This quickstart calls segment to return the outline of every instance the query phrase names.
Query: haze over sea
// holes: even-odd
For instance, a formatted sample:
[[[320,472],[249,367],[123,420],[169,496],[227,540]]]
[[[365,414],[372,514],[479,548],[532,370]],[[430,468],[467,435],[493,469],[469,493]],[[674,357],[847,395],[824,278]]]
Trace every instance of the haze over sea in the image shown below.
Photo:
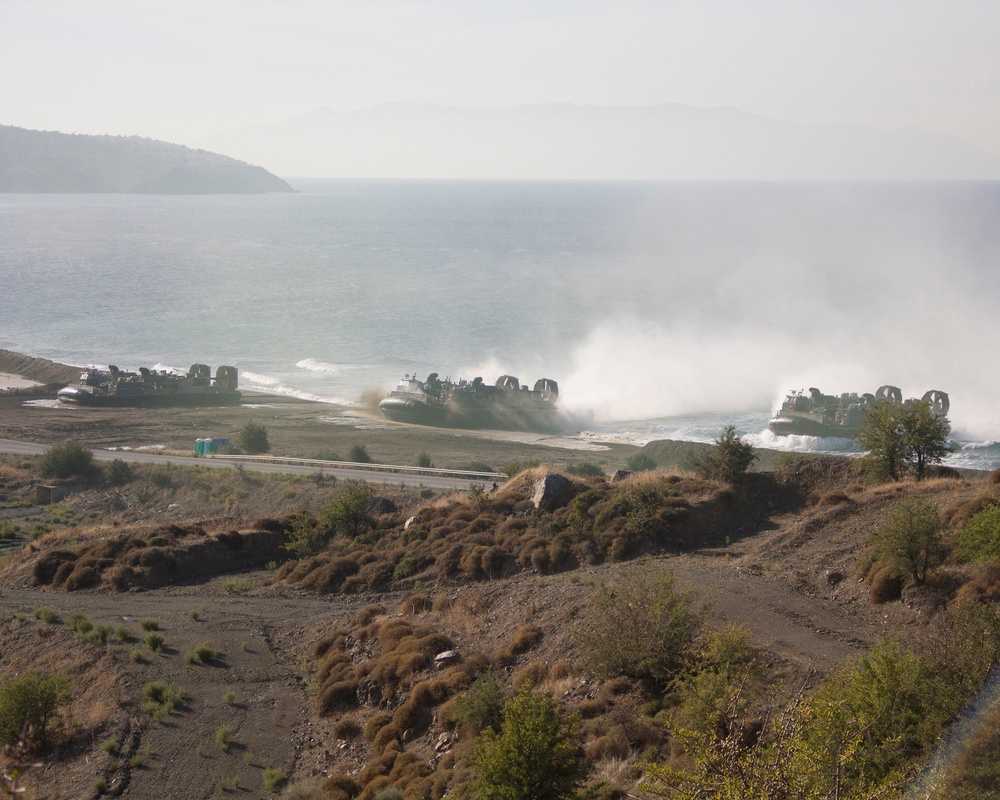
[[[950,393],[953,436],[961,445],[948,463],[990,469],[1000,466],[1000,372],[994,367],[1000,347],[1000,183],[700,183],[349,181],[291,180],[299,194],[252,196],[0,195],[0,347],[73,364],[186,367],[194,361],[238,366],[242,386],[347,404],[387,391],[404,373],[487,379],[509,372],[529,384],[544,376],[559,381],[563,408],[595,415],[582,426],[599,438],[712,440],[730,422],[757,445],[800,450],[851,451],[848,441],[772,437],[765,424],[786,391],[817,386],[826,393],[872,392],[883,383],[897,384],[908,398],[936,388]]]

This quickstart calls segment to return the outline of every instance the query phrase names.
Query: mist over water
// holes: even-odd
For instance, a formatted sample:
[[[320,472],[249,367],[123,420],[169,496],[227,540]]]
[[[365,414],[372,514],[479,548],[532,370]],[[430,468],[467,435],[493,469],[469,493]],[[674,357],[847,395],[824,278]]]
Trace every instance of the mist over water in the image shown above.
[[[243,385],[337,402],[358,402],[367,391],[383,392],[406,372],[492,380],[505,372],[530,385],[543,376],[558,380],[564,409],[594,413],[593,429],[637,441],[670,437],[709,440],[729,421],[768,446],[815,447],[818,442],[769,441],[765,423],[787,390],[816,386],[826,393],[869,392],[888,382],[909,398],[937,388],[951,394],[953,434],[1000,462],[986,444],[1000,440],[1000,373],[991,368],[1000,340],[995,308],[1000,292],[1000,183],[873,184],[294,181],[299,195],[184,197],[81,195],[0,195],[0,271],[5,286],[0,346],[71,363],[168,364],[183,368],[195,361],[238,366]]]

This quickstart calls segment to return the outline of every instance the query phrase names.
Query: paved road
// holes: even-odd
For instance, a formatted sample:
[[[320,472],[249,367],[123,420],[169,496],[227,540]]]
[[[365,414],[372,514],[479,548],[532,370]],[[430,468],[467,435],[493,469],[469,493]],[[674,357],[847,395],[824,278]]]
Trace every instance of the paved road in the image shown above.
[[[234,469],[239,463],[244,469],[263,472],[314,475],[322,470],[324,475],[341,479],[352,478],[374,483],[420,486],[439,489],[466,490],[472,485],[486,483],[487,479],[474,480],[429,474],[411,474],[399,472],[380,472],[372,470],[340,467],[253,462],[237,462],[135,451],[103,450],[92,450],[95,460],[110,461],[117,459],[135,463],[163,463],[210,468]],[[0,438],[0,452],[29,455],[42,455],[48,450],[49,446]]]

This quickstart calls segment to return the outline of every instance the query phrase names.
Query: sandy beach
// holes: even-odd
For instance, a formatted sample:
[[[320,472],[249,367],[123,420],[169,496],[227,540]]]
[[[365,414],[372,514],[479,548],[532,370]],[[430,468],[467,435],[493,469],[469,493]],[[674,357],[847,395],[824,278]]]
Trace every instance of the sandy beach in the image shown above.
[[[0,390],[24,389],[40,385],[35,381],[16,375],[10,373],[0,372]]]

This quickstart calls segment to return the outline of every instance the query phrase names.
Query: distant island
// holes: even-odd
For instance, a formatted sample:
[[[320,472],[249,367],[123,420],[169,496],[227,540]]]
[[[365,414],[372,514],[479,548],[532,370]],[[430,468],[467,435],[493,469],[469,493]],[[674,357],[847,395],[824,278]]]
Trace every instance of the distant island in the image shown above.
[[[139,137],[78,135],[0,126],[0,193],[126,193],[149,194],[256,194],[295,191],[289,184],[261,167],[211,152]]]

